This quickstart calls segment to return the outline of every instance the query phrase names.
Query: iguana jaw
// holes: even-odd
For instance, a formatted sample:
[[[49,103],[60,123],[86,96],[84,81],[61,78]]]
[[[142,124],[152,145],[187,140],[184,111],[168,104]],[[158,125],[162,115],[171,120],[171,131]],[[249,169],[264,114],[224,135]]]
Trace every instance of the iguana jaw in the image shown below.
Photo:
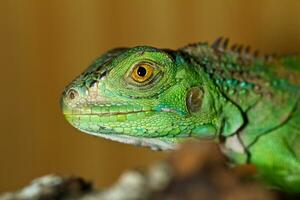
[[[63,111],[65,116],[67,120],[73,126],[83,132],[87,133],[91,135],[100,137],[114,141],[137,146],[149,147],[153,150],[171,150],[176,148],[176,142],[162,137],[148,138],[140,136],[132,136],[123,134],[120,127],[112,128],[113,124],[118,124],[123,121],[130,120],[136,120],[140,117],[145,117],[145,116],[154,114],[156,112],[153,110],[148,110],[142,109],[134,111],[121,111],[116,108],[111,109],[120,111],[103,112],[98,108],[97,113],[93,112],[93,108],[87,109],[70,109],[63,105]],[[102,105],[102,107],[107,107],[109,106]],[[167,112],[166,110],[161,112]],[[107,108],[102,110],[107,110]]]
[[[163,150],[161,151],[167,150],[171,150],[176,149],[177,145],[175,143],[167,142],[169,141],[164,141],[163,138],[152,138],[136,137],[127,135],[117,134],[107,134],[91,132],[78,128],[80,130],[91,135],[97,136],[100,137],[114,141],[137,146],[149,147],[153,150]]]

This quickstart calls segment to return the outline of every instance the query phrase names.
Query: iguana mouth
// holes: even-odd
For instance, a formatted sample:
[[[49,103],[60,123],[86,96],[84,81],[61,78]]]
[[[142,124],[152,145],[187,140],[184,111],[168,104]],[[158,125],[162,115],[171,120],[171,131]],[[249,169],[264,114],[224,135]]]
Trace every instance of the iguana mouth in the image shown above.
[[[166,108],[163,108],[158,111],[159,110],[147,109],[149,110],[144,109],[137,111],[128,111],[124,112],[122,111],[114,112],[116,111],[100,112],[93,112],[93,110],[90,112],[86,112],[86,113],[80,109],[76,110],[74,110],[72,109],[70,113],[65,113],[65,115],[81,116],[86,115],[100,115],[104,116],[121,115],[126,115],[133,114],[144,113],[157,112],[161,111],[162,112],[167,112],[179,114],[175,110]]]
[[[69,106],[63,103],[63,113],[66,115],[114,115],[133,114],[143,112],[150,112],[154,111],[152,106],[145,106],[126,104],[119,103],[103,104],[96,104],[94,102],[90,103],[80,104]]]
[[[123,115],[134,114],[141,113],[146,112],[144,113],[154,112],[154,110],[144,110],[142,111],[138,111],[122,112],[114,112],[98,113],[77,113],[65,114],[68,115],[78,116],[91,115],[104,116],[119,115]]]

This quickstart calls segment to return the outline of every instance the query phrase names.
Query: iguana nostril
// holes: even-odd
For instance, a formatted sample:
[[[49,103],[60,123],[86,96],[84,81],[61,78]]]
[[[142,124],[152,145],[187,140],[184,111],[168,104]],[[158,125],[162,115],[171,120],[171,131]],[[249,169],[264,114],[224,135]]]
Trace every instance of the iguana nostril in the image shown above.
[[[71,100],[73,100],[79,96],[77,95],[79,95],[77,91],[73,89],[70,89],[67,93],[67,97]]]

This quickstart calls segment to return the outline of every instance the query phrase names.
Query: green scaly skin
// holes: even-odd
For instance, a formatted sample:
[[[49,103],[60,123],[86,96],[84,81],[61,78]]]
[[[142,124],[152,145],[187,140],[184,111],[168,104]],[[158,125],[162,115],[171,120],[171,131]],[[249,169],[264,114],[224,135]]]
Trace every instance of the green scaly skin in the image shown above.
[[[219,143],[223,151],[234,164],[250,163],[255,165],[261,179],[275,187],[293,193],[300,193],[300,58],[292,55],[273,58],[262,58],[250,54],[248,48],[244,49],[240,46],[227,49],[227,41],[218,40],[211,46],[205,43],[192,44],[178,50],[160,49],[147,46],[114,49],[106,53],[94,61],[90,67],[65,88],[61,102],[63,112],[67,120],[76,128],[86,133],[125,143],[150,147],[159,150],[173,149],[179,143],[188,139],[210,139]],[[132,77],[133,69],[141,63],[148,63],[153,68],[153,73],[150,78],[143,82],[138,82]]]

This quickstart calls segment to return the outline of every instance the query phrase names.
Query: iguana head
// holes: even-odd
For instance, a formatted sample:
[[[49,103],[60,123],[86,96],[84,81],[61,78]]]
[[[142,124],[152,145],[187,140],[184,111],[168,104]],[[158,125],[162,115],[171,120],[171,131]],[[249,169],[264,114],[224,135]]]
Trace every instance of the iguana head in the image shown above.
[[[125,143],[146,146],[156,149],[171,149],[178,141],[194,137],[215,137],[220,129],[221,121],[218,114],[221,103],[215,99],[220,98],[209,78],[193,65],[185,60],[183,55],[176,51],[164,50],[146,46],[141,46],[132,48],[113,49],[97,59],[78,77],[65,88],[61,102],[63,112],[67,120],[76,128],[87,133]]]

